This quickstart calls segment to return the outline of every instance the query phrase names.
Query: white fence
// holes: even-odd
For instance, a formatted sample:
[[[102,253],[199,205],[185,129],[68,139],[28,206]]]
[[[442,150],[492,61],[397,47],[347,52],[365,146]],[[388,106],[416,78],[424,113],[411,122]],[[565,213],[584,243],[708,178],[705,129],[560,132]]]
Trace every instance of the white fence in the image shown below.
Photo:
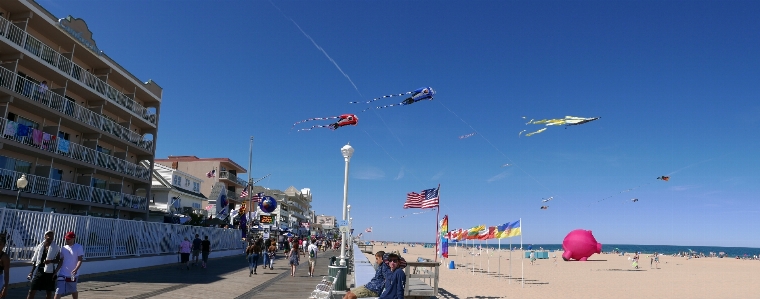
[[[245,244],[241,237],[240,231],[235,229],[224,229],[128,220],[101,218],[95,217],[16,210],[2,208],[0,212],[0,232],[8,232],[7,244],[5,251],[14,261],[31,259],[34,247],[44,240],[44,233],[49,230],[55,230],[54,242],[61,245],[65,244],[63,238],[66,232],[73,231],[77,237],[77,242],[83,246],[86,258],[95,258],[129,256],[138,256],[148,254],[176,253],[182,240],[186,237],[191,241],[197,233],[202,238],[207,235],[211,243],[211,252],[215,251],[244,248]]]

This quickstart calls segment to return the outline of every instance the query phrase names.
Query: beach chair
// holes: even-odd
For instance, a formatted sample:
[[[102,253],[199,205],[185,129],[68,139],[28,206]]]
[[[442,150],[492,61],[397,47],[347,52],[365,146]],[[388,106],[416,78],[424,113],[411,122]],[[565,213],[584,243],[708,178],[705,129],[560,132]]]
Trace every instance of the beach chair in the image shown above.
[[[337,280],[340,275],[340,270],[338,270],[336,277],[328,276],[324,276],[318,285],[317,285],[308,298],[311,299],[331,299],[333,292],[333,288]]]

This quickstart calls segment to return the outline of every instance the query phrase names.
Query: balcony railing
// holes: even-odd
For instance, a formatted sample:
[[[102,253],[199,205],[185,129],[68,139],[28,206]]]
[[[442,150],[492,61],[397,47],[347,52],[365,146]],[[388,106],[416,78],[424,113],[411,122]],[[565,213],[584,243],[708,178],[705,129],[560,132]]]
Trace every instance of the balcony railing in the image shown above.
[[[153,144],[153,140],[144,140],[142,136],[118,124],[113,121],[82,106],[54,92],[44,89],[40,89],[40,85],[30,80],[12,72],[10,70],[0,67],[0,85],[14,91],[42,104],[74,118],[86,124],[114,135],[150,152],[152,151]]]
[[[8,40],[22,47],[30,53],[38,57],[75,79],[86,85],[110,101],[133,112],[142,118],[155,125],[157,124],[157,119],[156,114],[150,111],[132,99],[128,97],[81,67],[74,63],[69,59],[43,43],[5,18],[0,17],[0,36],[5,36]]]
[[[72,143],[68,141],[32,128],[27,128],[25,133],[23,132],[19,133],[18,123],[0,117],[0,133],[4,139],[10,140],[50,152],[95,165],[145,180],[150,179],[151,171],[144,166],[132,163],[78,144]]]
[[[20,191],[24,192],[69,199],[80,201],[99,203],[109,205],[116,203],[117,206],[143,210],[147,208],[147,198],[108,190],[91,187],[34,175],[26,174],[28,185]],[[16,182],[24,173],[6,169],[0,169],[0,188],[8,190],[17,191]]]
[[[248,184],[245,180],[240,179],[234,174],[227,171],[221,171],[219,175],[219,179],[225,179],[230,180],[240,185],[245,186]]]
[[[44,232],[52,228],[65,228],[65,230],[57,230],[53,240],[58,244],[63,244],[64,231],[74,231],[78,237],[77,241],[84,249],[84,258],[98,258],[147,255],[151,254],[174,253],[183,238],[191,238],[196,234],[209,237],[211,251],[217,251],[239,249],[245,248],[246,243],[240,240],[240,231],[235,229],[225,229],[153,222],[103,218],[77,215],[16,210],[3,208],[0,211],[0,231],[8,232],[7,246],[4,250],[12,260],[17,261],[23,260],[30,261],[34,252],[34,247],[44,241]]]

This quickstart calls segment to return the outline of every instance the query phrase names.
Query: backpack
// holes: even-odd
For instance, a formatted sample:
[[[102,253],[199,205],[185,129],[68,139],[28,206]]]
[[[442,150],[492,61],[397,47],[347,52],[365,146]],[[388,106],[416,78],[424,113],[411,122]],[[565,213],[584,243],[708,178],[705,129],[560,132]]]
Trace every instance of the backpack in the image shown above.
[[[313,249],[313,248],[309,250],[309,257],[311,258],[315,258],[316,254],[314,250]]]

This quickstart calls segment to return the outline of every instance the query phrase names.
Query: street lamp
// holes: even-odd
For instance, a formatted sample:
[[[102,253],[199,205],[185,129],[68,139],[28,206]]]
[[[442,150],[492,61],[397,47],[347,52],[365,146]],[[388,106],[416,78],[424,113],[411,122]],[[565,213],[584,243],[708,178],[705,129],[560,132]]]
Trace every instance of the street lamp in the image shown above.
[[[347,216],[348,208],[347,201],[349,166],[350,160],[355,150],[348,144],[341,148],[341,152],[344,158],[345,163],[344,184],[343,209],[342,218],[343,222],[347,220]],[[341,247],[340,266],[346,266],[346,258],[345,251],[346,241],[346,237],[344,236],[341,242]]]
[[[16,184],[18,192],[17,195],[16,202],[14,207],[15,209],[19,209],[18,206],[20,195],[21,189],[23,189],[28,185],[28,181],[25,176],[25,174],[21,174],[23,175],[17,180]]]

